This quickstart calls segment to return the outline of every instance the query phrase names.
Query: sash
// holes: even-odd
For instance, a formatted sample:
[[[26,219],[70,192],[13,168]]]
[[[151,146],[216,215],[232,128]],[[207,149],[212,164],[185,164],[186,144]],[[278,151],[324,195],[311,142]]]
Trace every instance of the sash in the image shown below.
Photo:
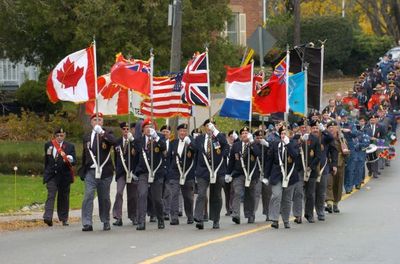
[[[244,172],[245,176],[245,187],[249,187],[251,182],[252,177],[255,171],[256,166],[257,168],[257,162],[255,165],[250,173],[250,175],[247,171],[245,167],[246,167],[244,163],[243,157],[240,157],[241,165],[242,168]],[[250,156],[250,153],[249,154]]]
[[[123,167],[126,173],[126,181],[127,183],[131,183],[132,181],[133,176],[131,171],[128,171],[128,169],[125,163],[125,160],[123,156],[123,151],[119,145],[118,149],[119,148],[120,157],[122,162]],[[130,153],[129,154],[130,156]]]
[[[304,182],[308,182],[311,172],[311,170],[309,171],[307,171],[307,167],[305,163],[305,157],[304,152],[302,147],[301,146],[300,151],[302,162],[304,173],[303,171],[304,177]]]
[[[95,157],[92,151],[89,146],[90,146],[90,142],[88,142],[88,146],[87,144],[88,150],[92,160],[95,167],[95,179],[101,179],[102,169],[104,166],[108,161],[110,157],[110,150],[105,160],[101,165],[99,168],[98,165],[96,161]]]
[[[209,171],[210,175],[210,184],[214,184],[216,183],[217,173],[219,170],[224,160],[223,158],[222,158],[220,163],[216,169],[214,171],[214,175],[212,175],[212,170],[210,164],[209,165],[208,160],[205,154],[203,153],[202,153],[205,163]]]
[[[158,165],[153,171],[152,175],[150,175],[151,169],[150,165],[147,159],[147,155],[144,149],[142,147],[142,154],[144,158],[145,164],[148,171],[149,172],[148,183],[153,183],[154,181],[155,175],[157,171],[160,167],[162,163],[162,157]]]
[[[279,163],[281,170],[282,175],[283,175],[282,187],[284,188],[288,187],[288,184],[291,176],[294,170],[295,165],[294,161],[292,167],[289,173],[290,174],[287,174],[283,164],[282,159],[279,153],[279,148],[280,148],[282,143],[279,143],[278,146],[278,151]],[[283,147],[282,155],[283,153],[284,155],[285,150]],[[286,165],[287,163],[287,158],[286,160]],[[287,153],[287,150],[286,151]]]
[[[320,182],[322,174],[326,166],[327,166],[328,158],[327,158],[324,165],[320,171],[319,176],[318,176],[316,181],[319,182]]]
[[[176,157],[176,162],[179,172],[180,176],[179,183],[180,185],[184,185],[184,184],[186,180],[186,178],[188,174],[192,168],[193,166],[193,162],[194,164],[193,159],[191,163],[191,164],[188,169],[187,169],[185,173],[183,173],[183,169],[180,165],[180,163],[178,155]]]
[[[71,174],[72,182],[74,182],[74,174],[72,165],[69,161],[66,154],[61,148],[58,142],[54,139],[51,141],[53,145],[56,149],[57,153],[63,158],[63,160],[66,164],[69,169]]]

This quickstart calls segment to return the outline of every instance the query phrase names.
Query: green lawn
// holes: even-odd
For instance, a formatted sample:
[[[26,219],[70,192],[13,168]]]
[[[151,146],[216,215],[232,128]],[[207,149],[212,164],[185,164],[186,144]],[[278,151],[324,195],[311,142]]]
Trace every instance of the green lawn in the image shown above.
[[[16,178],[12,175],[8,175],[0,174],[0,213],[4,213],[16,211],[20,209],[24,206],[29,205],[35,202],[40,203],[44,203],[47,196],[47,191],[46,187],[42,182],[42,177],[18,176]],[[77,209],[81,207],[81,205],[84,193],[84,184],[78,177],[71,186],[70,201],[70,209]],[[16,187],[16,207],[15,204],[15,185]]]
[[[0,151],[2,154],[15,153],[19,153],[20,155],[24,155],[32,153],[44,153],[44,143],[46,142],[30,141],[0,141]]]

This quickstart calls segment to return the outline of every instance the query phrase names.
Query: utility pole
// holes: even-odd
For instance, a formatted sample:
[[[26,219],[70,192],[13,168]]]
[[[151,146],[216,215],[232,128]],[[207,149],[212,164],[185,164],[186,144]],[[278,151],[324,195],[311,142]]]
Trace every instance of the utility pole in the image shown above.
[[[294,46],[300,45],[301,36],[300,21],[300,17],[301,13],[300,8],[300,0],[293,0],[294,12]]]
[[[342,17],[344,18],[345,17],[345,13],[346,1],[344,0],[342,0]]]
[[[171,49],[170,68],[170,72],[174,72],[176,73],[180,71],[181,63],[181,46],[182,24],[182,0],[173,0],[172,9],[172,28]],[[176,117],[169,120],[169,124],[171,127],[171,133],[175,131],[178,124],[178,118]]]

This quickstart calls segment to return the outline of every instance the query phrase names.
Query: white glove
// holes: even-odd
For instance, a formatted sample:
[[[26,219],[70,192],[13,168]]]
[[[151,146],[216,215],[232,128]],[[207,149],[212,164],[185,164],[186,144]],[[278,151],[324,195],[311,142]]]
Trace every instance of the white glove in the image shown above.
[[[324,131],[325,129],[324,125],[321,123],[319,123],[318,126],[320,131]]]
[[[72,163],[73,161],[73,157],[70,155],[68,155],[66,156],[69,162]]]
[[[307,141],[309,138],[309,133],[308,135],[307,133],[303,135],[302,138],[303,141]]]
[[[198,133],[193,133],[193,138],[196,139],[196,137],[200,134]]]
[[[268,142],[264,139],[260,139],[260,144],[266,147],[269,147],[269,142]]]
[[[214,125],[215,124],[209,123],[208,122],[207,126],[212,132],[214,136],[216,136],[220,133],[219,132]]]
[[[247,137],[250,143],[253,143],[254,141],[253,135],[250,133],[247,135]]]
[[[230,183],[232,180],[232,176],[230,174],[226,174],[225,177],[225,181],[226,183]]]
[[[268,179],[267,178],[263,178],[262,181],[263,184],[268,185],[269,183]]]
[[[396,137],[393,133],[390,137],[391,140],[395,140],[396,138]]]
[[[288,137],[286,135],[283,140],[284,144],[284,145],[288,145],[290,141]]]
[[[232,135],[234,140],[237,140],[238,138],[238,133],[237,135],[236,131],[233,131]]]
[[[182,140],[184,141],[186,145],[190,145],[191,141],[189,137],[187,136]]]
[[[127,138],[130,142],[134,141],[134,138],[131,132],[128,132],[127,137]]]
[[[104,131],[100,125],[95,125],[94,127],[94,131],[98,134],[100,134],[104,133]]]

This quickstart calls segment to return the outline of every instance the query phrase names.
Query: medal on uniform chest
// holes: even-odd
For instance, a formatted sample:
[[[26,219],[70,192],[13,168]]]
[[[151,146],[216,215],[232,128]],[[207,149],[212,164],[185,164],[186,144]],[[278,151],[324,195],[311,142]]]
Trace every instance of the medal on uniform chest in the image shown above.
[[[288,163],[292,163],[293,161],[291,157],[289,155],[288,159]]]
[[[216,149],[217,156],[218,155],[222,154],[221,153],[221,149],[220,148]]]
[[[252,154],[251,156],[251,161],[254,161],[255,159],[255,158]]]
[[[105,149],[103,150],[107,149],[107,144],[103,142],[102,145],[102,149]]]
[[[155,147],[154,152],[157,153],[160,151],[159,147]]]
[[[191,151],[187,151],[187,157],[190,158],[192,157],[192,155]]]
[[[313,157],[314,155],[314,150],[312,148],[310,151],[310,157]]]

